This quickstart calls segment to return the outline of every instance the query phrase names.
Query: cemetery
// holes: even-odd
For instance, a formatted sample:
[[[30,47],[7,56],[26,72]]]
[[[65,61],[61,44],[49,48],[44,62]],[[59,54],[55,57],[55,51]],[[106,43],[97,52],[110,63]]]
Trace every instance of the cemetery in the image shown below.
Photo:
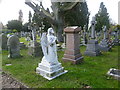
[[[86,2],[51,2],[53,12],[51,13],[47,7],[47,11],[43,6],[41,2],[38,4],[30,0],[25,0],[24,4],[30,8],[34,11],[33,15],[29,10],[28,22],[19,28],[15,26],[22,25],[23,21],[23,14],[21,9],[19,12],[19,16],[18,20],[14,20],[8,21],[7,28],[3,25],[1,29],[0,38],[0,57],[3,59],[0,62],[2,64],[2,68],[0,69],[2,77],[2,88],[18,88],[22,89],[31,88],[102,88],[120,88],[119,84],[120,82],[120,65],[119,61],[120,35],[120,24],[111,24],[108,18],[109,18],[106,7],[102,1],[100,4],[100,8],[97,14],[93,16],[91,20],[89,18],[90,13],[89,13]],[[79,6],[83,5],[88,12],[81,12],[85,15],[82,19],[76,16],[81,15],[78,9],[79,8],[82,10]],[[100,18],[103,13],[106,17],[103,18],[108,20],[106,21]],[[10,27],[10,23],[17,24]],[[78,15],[73,11],[78,11]],[[73,19],[73,14],[75,17]],[[10,28],[15,27],[17,28]]]

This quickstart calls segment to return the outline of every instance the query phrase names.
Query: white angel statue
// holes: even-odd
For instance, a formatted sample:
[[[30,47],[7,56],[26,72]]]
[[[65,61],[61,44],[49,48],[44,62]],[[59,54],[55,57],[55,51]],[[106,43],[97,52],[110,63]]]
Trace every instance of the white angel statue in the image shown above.
[[[46,65],[55,65],[59,63],[58,61],[57,54],[56,40],[57,38],[54,34],[54,30],[51,28],[49,28],[46,36],[46,33],[43,33],[41,38],[41,42],[42,50],[44,55],[42,59],[41,63],[44,63]]]

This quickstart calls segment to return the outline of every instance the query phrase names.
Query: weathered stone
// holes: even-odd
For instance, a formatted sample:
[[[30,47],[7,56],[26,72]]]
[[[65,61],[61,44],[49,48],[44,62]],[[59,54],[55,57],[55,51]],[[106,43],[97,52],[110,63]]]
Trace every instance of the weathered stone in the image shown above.
[[[80,28],[76,26],[74,27],[68,27],[64,29],[64,31],[66,34],[66,48],[65,53],[63,59],[63,61],[67,62],[66,61],[73,63],[71,64],[78,64],[82,62],[83,62],[83,57],[80,52],[80,46],[79,48],[80,38],[79,36]]]
[[[100,49],[99,47],[100,51],[109,51],[110,50],[109,41],[108,43],[108,38],[107,29],[105,25],[103,28],[104,33],[104,37],[102,41],[100,43]]]
[[[24,42],[20,42],[20,49],[26,49],[26,44],[25,46]]]
[[[91,40],[89,40],[87,46],[86,50],[84,54],[88,56],[97,56],[101,54],[100,50],[99,49],[98,41],[96,40],[95,39],[95,26],[96,22],[94,17],[93,16],[91,23],[92,27],[91,25],[92,30],[91,28],[92,32],[91,30]]]
[[[100,51],[109,51],[110,49],[109,42],[107,40],[103,39],[100,43],[100,49],[99,47]]]
[[[86,50],[84,54],[87,56],[97,56],[101,54],[100,50],[99,49],[98,41],[96,40],[89,40],[87,46]]]
[[[7,42],[9,53],[8,57],[11,58],[21,57],[20,52],[20,45],[19,38],[15,35],[13,35],[9,37]]]
[[[8,39],[6,35],[2,33],[1,35],[0,33],[0,48],[3,50],[7,50],[7,39]]]
[[[42,50],[40,45],[41,44],[35,41],[31,41],[28,46],[28,54],[35,57],[37,56],[41,56],[42,54]]]

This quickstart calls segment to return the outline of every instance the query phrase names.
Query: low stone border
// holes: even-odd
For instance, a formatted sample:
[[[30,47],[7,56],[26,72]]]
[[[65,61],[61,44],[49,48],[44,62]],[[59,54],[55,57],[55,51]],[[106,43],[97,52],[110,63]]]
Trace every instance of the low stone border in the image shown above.
[[[14,78],[10,75],[7,73],[3,71],[2,72],[2,86],[3,90],[5,88],[30,88],[28,87],[19,81],[15,78]]]

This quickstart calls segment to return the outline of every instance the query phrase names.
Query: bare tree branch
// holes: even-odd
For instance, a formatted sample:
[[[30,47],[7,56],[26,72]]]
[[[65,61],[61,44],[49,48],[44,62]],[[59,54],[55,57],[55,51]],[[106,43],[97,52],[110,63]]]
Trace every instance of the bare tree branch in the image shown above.
[[[33,4],[30,2],[25,2],[25,4],[26,4],[32,8],[36,13],[40,15],[44,18],[45,18],[49,19],[47,20],[51,22],[49,23],[55,24],[57,22],[55,20],[50,13],[49,13],[43,8],[41,8],[41,12],[38,8],[37,9],[35,5],[36,5],[38,4],[33,5],[35,4]]]
[[[66,5],[61,6],[60,8],[62,11],[66,11],[72,9],[75,5],[79,3],[80,2],[72,2]]]

